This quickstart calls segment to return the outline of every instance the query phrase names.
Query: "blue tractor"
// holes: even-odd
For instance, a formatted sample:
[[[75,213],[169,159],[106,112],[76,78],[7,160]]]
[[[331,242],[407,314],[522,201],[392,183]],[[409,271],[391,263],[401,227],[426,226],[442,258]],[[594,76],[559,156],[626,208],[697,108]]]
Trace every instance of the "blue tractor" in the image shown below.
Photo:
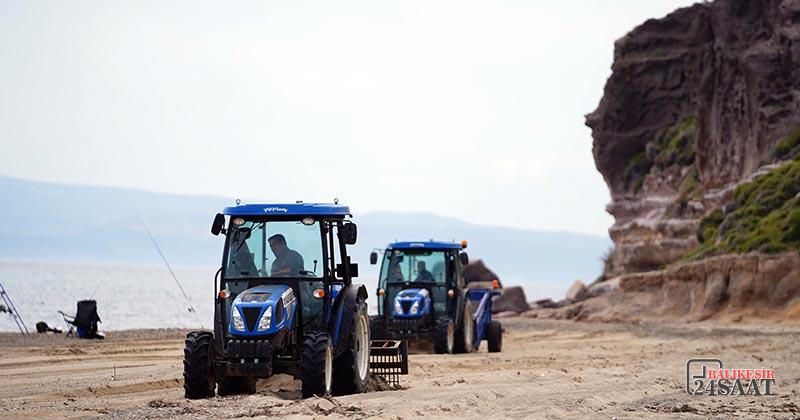
[[[348,207],[337,204],[254,204],[229,207],[215,217],[211,231],[215,235],[226,235],[221,265],[215,278],[214,332],[196,331],[187,334],[184,353],[184,385],[186,398],[202,398],[220,395],[255,392],[256,380],[278,373],[289,373],[302,381],[302,396],[358,393],[366,391],[370,368],[370,336],[365,287],[351,282],[358,274],[358,266],[350,261],[346,246],[356,243],[357,231]]]
[[[487,340],[489,352],[500,352],[502,344],[502,328],[500,323],[491,319],[492,297],[500,292],[491,286],[472,287],[464,282],[463,269],[469,262],[468,254],[463,250],[467,245],[466,240],[459,243],[428,241],[390,243],[384,251],[377,292],[378,315],[370,317],[370,328],[373,338],[431,341],[436,353],[463,353],[477,350],[482,340]],[[377,264],[378,252],[374,251],[370,256],[370,264]]]

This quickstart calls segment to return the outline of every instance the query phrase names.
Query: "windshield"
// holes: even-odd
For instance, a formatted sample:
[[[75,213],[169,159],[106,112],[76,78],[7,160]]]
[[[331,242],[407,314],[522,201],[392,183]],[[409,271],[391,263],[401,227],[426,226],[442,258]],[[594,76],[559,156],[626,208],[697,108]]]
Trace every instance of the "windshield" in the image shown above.
[[[227,234],[228,253],[225,277],[231,279],[239,278],[294,277],[302,277],[319,278],[323,277],[322,238],[319,222],[316,221],[307,226],[299,221],[256,221],[236,218]]]
[[[445,284],[447,280],[446,258],[447,254],[445,251],[427,250],[392,250],[386,252],[384,258],[381,271],[381,280],[388,283],[405,283],[409,282],[426,283]]]

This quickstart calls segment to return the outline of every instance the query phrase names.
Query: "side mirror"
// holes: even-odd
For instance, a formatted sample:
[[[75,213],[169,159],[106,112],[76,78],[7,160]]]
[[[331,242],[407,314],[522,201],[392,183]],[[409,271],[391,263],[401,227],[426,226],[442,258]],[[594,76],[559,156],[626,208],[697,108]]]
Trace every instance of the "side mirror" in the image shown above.
[[[357,227],[355,223],[347,223],[342,226],[341,234],[345,244],[350,245],[355,245],[357,238]]]
[[[349,263],[349,271],[351,278],[355,278],[359,276],[358,269],[358,263]],[[344,278],[345,276],[344,264],[337,264],[335,272],[337,278]]]
[[[219,235],[219,233],[223,230],[225,222],[225,218],[223,214],[217,213],[212,224],[211,231],[211,233],[215,236]]]
[[[378,255],[377,252],[373,251],[370,255],[370,263],[371,265],[375,265],[376,264],[378,259]]]
[[[467,253],[465,252],[461,252],[459,255],[462,266],[465,266],[469,264],[469,258]]]

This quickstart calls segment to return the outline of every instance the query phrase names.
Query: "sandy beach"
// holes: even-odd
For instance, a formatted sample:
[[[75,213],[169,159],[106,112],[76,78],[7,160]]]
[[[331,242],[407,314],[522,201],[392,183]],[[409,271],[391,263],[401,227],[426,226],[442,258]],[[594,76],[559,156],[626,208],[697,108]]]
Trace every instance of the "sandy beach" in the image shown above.
[[[605,418],[679,418],[699,416],[797,418],[800,414],[800,361],[797,357],[799,324],[611,324],[517,318],[504,319],[505,335],[503,353],[488,354],[483,344],[479,353],[456,355],[411,354],[409,375],[401,380],[403,389],[332,398],[299,399],[299,382],[283,374],[260,382],[257,395],[221,397],[197,401],[184,400],[182,385],[182,355],[184,330],[138,330],[109,333],[106,341],[79,341],[59,336],[21,336],[5,333],[0,336],[0,418],[52,418],[108,416],[123,418],[202,417],[286,417],[411,418],[421,416],[449,417],[536,418],[584,417]],[[775,396],[697,397],[685,393],[685,369],[687,358],[702,356],[723,358],[727,366],[745,368],[774,368],[777,376]]]

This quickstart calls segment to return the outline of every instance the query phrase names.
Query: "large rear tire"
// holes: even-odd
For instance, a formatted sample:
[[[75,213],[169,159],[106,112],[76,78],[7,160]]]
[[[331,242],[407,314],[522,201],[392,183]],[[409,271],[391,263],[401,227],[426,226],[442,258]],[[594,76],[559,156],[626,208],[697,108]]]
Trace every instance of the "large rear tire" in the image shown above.
[[[474,311],[474,306],[473,301],[467,298],[464,305],[463,316],[460,328],[456,329],[454,352],[457,353],[468,353],[475,350],[474,342],[475,332],[475,326],[473,317]]]
[[[223,396],[241,394],[254,394],[256,391],[256,387],[257,379],[248,377],[223,377],[218,382],[218,395]]]
[[[500,322],[492,320],[488,327],[487,334],[488,350],[490,353],[497,352],[501,352],[502,348],[502,327]]]
[[[346,395],[366,392],[369,378],[370,330],[370,319],[367,313],[367,306],[363,299],[358,298],[354,305],[352,320],[349,337],[340,337],[347,339],[345,351],[334,359],[333,386],[333,395]]]
[[[192,399],[197,399],[213,397],[215,393],[215,381],[213,367],[214,356],[213,341],[213,334],[209,332],[199,332],[196,331],[188,333],[185,341],[184,358],[184,382],[185,398]]]
[[[435,326],[434,345],[434,350],[436,354],[451,354],[454,352],[455,338],[455,325],[448,315],[442,315],[437,318]]]
[[[325,332],[310,332],[303,336],[301,347],[301,364],[302,398],[308,398],[314,396],[325,396],[330,395],[332,390],[333,360],[332,344],[329,334]]]

